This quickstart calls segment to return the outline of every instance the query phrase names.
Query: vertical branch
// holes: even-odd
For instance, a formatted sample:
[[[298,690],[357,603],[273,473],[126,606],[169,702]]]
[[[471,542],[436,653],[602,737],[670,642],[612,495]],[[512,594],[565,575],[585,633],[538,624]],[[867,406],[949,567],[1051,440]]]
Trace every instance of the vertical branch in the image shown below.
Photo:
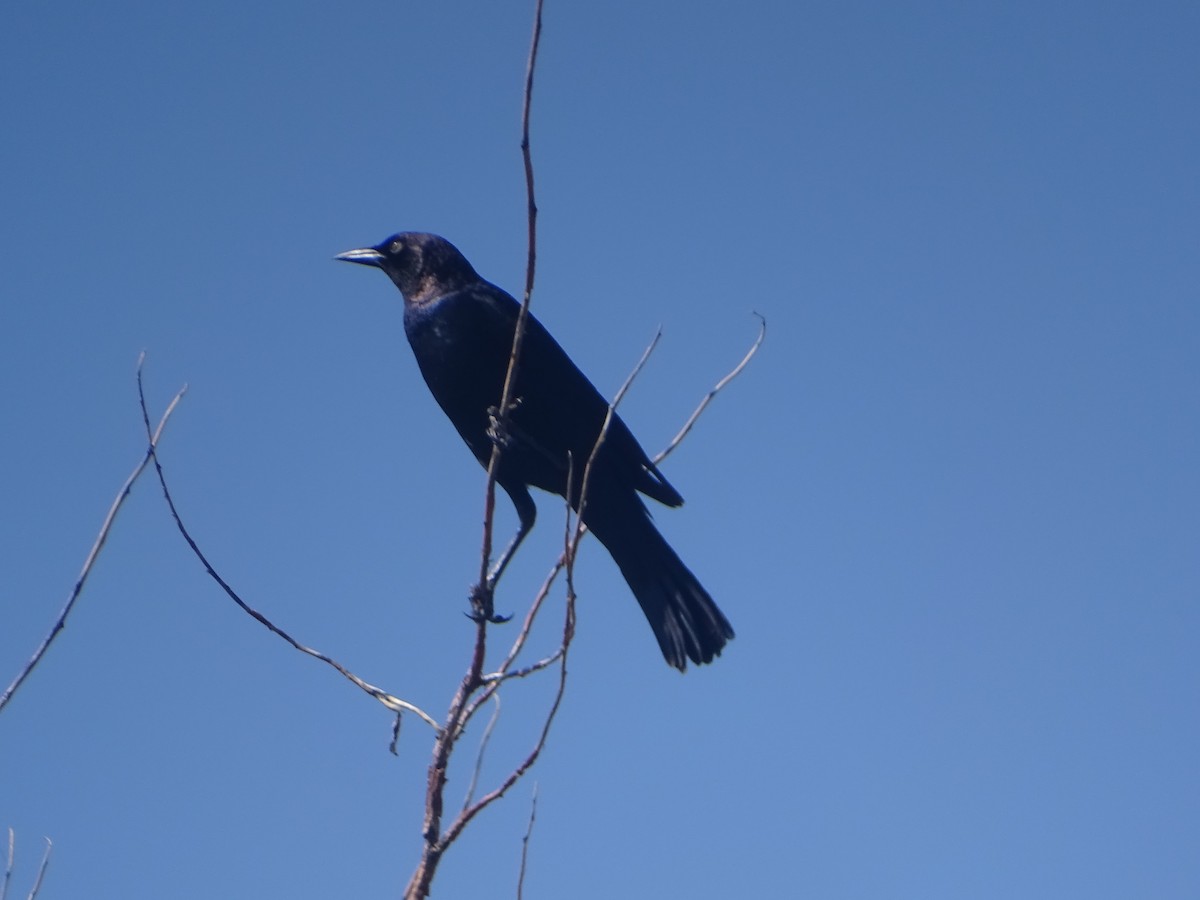
[[[423,826],[424,847],[421,859],[405,891],[406,900],[423,900],[428,897],[440,859],[458,832],[442,834],[442,816],[449,758],[464,726],[472,695],[484,684],[482,676],[486,645],[486,627],[493,613],[492,586],[488,579],[488,569],[492,553],[495,495],[498,470],[512,404],[522,345],[530,306],[536,267],[536,207],[529,135],[533,80],[541,34],[543,0],[537,0],[533,30],[524,83],[521,145],[527,192],[528,246],[525,293],[515,328],[507,371],[494,426],[494,441],[487,469],[485,508],[479,580],[472,594],[476,624],[476,640],[470,666],[454,697],[443,728],[435,742],[433,757],[428,774],[426,808]]]
[[[438,858],[479,812],[503,796],[537,761],[544,748],[564,696],[568,672],[567,665],[568,653],[575,629],[575,594],[573,580],[573,565],[579,542],[586,530],[579,515],[572,526],[569,501],[567,501],[568,514],[564,531],[564,547],[563,556],[567,582],[567,591],[562,640],[558,650],[550,659],[556,659],[559,665],[559,677],[555,695],[546,714],[539,736],[533,748],[525,758],[497,787],[461,812],[445,831],[437,843],[436,853]],[[602,445],[618,404],[646,362],[661,335],[657,334],[610,405],[603,424],[590,453],[580,487],[580,510],[584,509],[592,467]],[[574,459],[568,456],[568,483],[574,480]],[[406,898],[424,899],[424,894],[414,893],[411,882]],[[470,710],[478,709],[478,703],[468,705]]]
[[[542,29],[542,18],[543,0],[537,0],[533,32],[527,66],[523,98],[521,147],[525,174],[527,203],[528,244],[526,279],[522,312],[522,320],[527,314],[534,283],[536,263],[536,222],[538,210],[536,205],[534,185],[534,173],[530,148],[530,118],[532,99],[533,80]]]
[[[514,332],[513,343],[497,415],[496,434],[488,467],[486,492],[484,529],[479,586],[485,593],[486,611],[490,615],[490,586],[486,581],[492,546],[496,477],[514,395],[514,390],[535,278],[537,250],[536,231],[537,210],[530,140],[530,128],[533,82],[542,28],[543,0],[537,0],[533,30],[525,77],[523,95],[521,148],[525,175],[527,206],[527,258],[525,288],[521,307]]]

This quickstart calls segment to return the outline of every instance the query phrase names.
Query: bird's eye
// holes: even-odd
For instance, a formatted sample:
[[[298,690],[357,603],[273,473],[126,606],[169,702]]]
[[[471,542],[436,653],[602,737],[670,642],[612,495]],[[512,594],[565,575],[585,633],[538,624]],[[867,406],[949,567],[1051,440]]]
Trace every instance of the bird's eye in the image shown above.
[[[403,241],[398,240],[391,243],[389,250],[389,255],[399,255],[405,250],[405,246]]]

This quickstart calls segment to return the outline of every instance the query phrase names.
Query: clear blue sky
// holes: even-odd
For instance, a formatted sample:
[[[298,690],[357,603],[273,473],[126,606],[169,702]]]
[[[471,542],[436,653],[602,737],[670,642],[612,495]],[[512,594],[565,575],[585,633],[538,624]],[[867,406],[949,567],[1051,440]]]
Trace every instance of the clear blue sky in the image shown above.
[[[585,548],[570,692],[543,761],[525,897],[1196,898],[1200,893],[1200,9],[1190,3],[765,3],[703,7],[673,0],[584,4],[549,1],[533,121],[542,235],[535,310],[604,392],[615,390],[661,323],[665,339],[625,405],[626,420],[656,450],[753,339],[758,311],[771,328],[761,357],[718,401],[666,470],[689,503],[656,519],[728,613],[739,635],[716,665],[681,676],[667,668],[615,567],[593,542]],[[142,348],[156,410],[185,381],[192,385],[162,448],[177,499],[202,547],[249,601],[365,678],[441,714],[467,661],[471,629],[461,613],[477,559],[484,476],[427,394],[401,332],[399,297],[383,277],[330,259],[400,229],[438,231],[457,243],[485,276],[516,292],[523,281],[525,234],[518,112],[531,3],[88,4],[10,4],[0,34],[0,379],[3,422],[0,683],[18,670],[63,602],[113,495],[143,449],[132,371]],[[417,857],[429,734],[412,719],[393,758],[385,710],[239,613],[210,582],[172,528],[156,486],[139,483],[69,627],[0,721],[0,827],[17,830],[15,890],[28,890],[44,834],[56,845],[43,897],[395,898]],[[437,897],[513,897],[532,779],[478,821],[444,862]],[[484,777],[493,781],[527,749],[550,685],[511,691]],[[540,526],[506,580],[500,607],[521,609],[559,544],[556,501],[542,497]]]

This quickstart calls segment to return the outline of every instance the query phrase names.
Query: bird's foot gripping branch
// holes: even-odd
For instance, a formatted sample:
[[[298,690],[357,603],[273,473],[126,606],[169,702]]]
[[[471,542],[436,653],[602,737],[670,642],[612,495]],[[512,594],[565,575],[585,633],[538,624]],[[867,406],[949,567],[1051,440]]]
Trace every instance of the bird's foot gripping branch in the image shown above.
[[[493,624],[502,624],[508,622],[513,618],[512,614],[506,615],[499,615],[494,612],[494,596],[495,580],[490,577],[482,583],[473,585],[470,590],[469,595],[471,610],[467,615],[474,623],[485,622]]]

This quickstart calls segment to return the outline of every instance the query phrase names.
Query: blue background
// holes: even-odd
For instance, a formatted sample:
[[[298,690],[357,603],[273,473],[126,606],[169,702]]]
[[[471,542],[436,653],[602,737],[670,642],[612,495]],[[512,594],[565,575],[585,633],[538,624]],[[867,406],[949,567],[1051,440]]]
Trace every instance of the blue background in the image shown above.
[[[579,625],[566,703],[535,773],[473,825],[443,863],[437,897],[512,897],[534,778],[540,786],[525,897],[1200,897],[1200,166],[1200,14],[1193,3],[565,3],[550,1],[536,88],[533,137],[541,220],[535,311],[604,393],[615,391],[661,322],[666,336],[622,410],[646,447],[661,449],[708,387],[742,356],[764,314],[770,331],[760,358],[721,396],[665,470],[689,503],[656,519],[733,620],[739,635],[716,665],[680,676],[667,668],[615,567],[592,541],[580,561]],[[399,296],[381,275],[330,260],[405,228],[446,234],[486,277],[518,293],[524,281],[525,213],[518,127],[531,4],[91,3],[10,4],[0,34],[0,378],[3,419],[0,681],[17,672],[58,612],[116,490],[144,448],[132,371],[143,348],[153,409],[190,383],[161,450],[178,504],[204,550],[250,603],[367,679],[442,716],[469,656],[465,590],[477,570],[483,475],[428,395],[401,334]],[[388,714],[325,667],[288,649],[219,594],[173,529],[153,480],[139,482],[67,630],[0,720],[0,826],[17,830],[16,892],[31,883],[44,834],[56,843],[43,897],[396,897],[416,862],[430,733],[410,717],[391,757]],[[548,679],[511,688],[483,774],[490,787],[528,750],[553,686]],[[521,610],[561,544],[556,500],[542,496],[540,525],[504,582],[500,608]],[[468,782],[470,742],[451,780],[451,804]],[[557,611],[536,638],[552,645]]]

